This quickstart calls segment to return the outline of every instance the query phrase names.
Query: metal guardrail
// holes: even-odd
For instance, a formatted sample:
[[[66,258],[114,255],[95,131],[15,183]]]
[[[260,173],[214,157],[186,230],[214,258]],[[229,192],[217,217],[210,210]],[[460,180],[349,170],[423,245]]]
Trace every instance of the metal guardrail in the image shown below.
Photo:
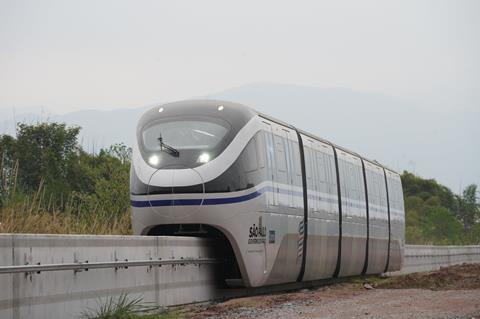
[[[87,271],[90,269],[105,269],[109,268],[120,269],[127,269],[130,267],[140,267],[144,266],[148,267],[170,265],[187,265],[216,264],[221,263],[222,259],[208,258],[188,258],[164,259],[135,260],[122,260],[98,262],[91,262],[87,261],[70,263],[44,264],[32,264],[18,265],[0,266],[0,274],[24,273],[27,274],[39,273],[49,271],[58,271],[73,270],[74,272]],[[406,255],[406,263],[401,272],[409,272],[409,267],[423,265],[423,263],[419,264],[412,264],[412,261],[418,259],[432,259],[433,265],[437,259],[440,264],[445,261],[440,258],[450,258],[458,256],[478,256],[480,262],[480,255],[476,252],[459,252],[447,254],[442,253],[438,254],[429,255],[418,254]],[[417,247],[413,245],[408,245],[407,248],[409,252],[416,251]],[[418,246],[421,250],[425,246]]]
[[[0,266],[0,274],[24,273],[27,274],[39,273],[49,271],[58,271],[73,270],[74,272],[87,271],[91,269],[104,269],[108,268],[121,269],[127,269],[130,267],[140,267],[144,266],[148,267],[170,265],[187,265],[216,264],[221,263],[222,259],[208,258],[182,258],[173,259],[166,259],[130,260],[126,259],[122,260],[98,262],[89,262],[89,261],[69,263],[45,264],[32,264],[18,265]],[[418,259],[430,259],[435,266],[438,259],[438,264],[450,265],[440,258],[450,258],[458,256],[477,256],[480,262],[480,256],[478,252],[462,252],[454,253],[450,252],[449,254],[442,253],[438,254],[406,254],[406,263],[401,272],[410,272],[413,266],[429,266],[425,264],[412,264],[412,261]],[[425,249],[424,246],[420,246],[408,245],[407,248],[410,253],[418,249]],[[470,246],[474,248],[479,246]],[[431,246],[438,249],[439,247]]]
[[[219,259],[207,258],[182,258],[178,259],[167,259],[163,260],[161,259],[155,260],[151,259],[147,260],[131,260],[100,262],[87,262],[89,261],[72,263],[50,264],[20,265],[0,266],[0,274],[23,273],[38,273],[46,271],[57,271],[72,270],[76,272],[83,270],[113,268],[118,269],[122,268],[147,266],[148,267],[170,265],[187,265],[214,264],[223,262]]]

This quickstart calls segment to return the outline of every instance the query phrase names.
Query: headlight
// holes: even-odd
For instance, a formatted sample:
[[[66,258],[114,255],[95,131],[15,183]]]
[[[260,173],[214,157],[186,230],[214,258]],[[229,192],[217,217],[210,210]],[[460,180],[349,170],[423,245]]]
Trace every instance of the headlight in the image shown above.
[[[151,166],[156,166],[158,165],[160,160],[158,156],[157,155],[153,155],[151,156],[150,156],[148,160],[149,164],[153,165]]]
[[[207,153],[202,153],[198,158],[197,162],[201,163],[205,163],[209,162],[210,158],[210,155]]]

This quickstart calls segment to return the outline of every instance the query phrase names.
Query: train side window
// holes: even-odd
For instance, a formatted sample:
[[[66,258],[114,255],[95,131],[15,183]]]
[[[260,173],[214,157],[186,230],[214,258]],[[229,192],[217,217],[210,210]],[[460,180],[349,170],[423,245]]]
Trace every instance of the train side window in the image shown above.
[[[375,205],[380,206],[382,206],[381,199],[381,194],[379,181],[377,177],[378,174],[375,172],[370,172],[370,174],[372,182],[372,196],[374,196],[376,201],[374,203]],[[378,209],[383,209],[379,207],[378,206],[375,210],[374,208],[372,217],[376,219],[378,218],[379,212],[378,214]]]
[[[384,216],[384,210],[386,213],[387,209],[387,207],[386,194],[384,180],[381,180],[383,176],[379,173],[374,174],[376,175],[378,191],[380,198],[382,209],[378,212],[377,217],[379,219],[384,219],[383,214]]]
[[[264,143],[265,139],[260,137],[262,134],[263,136],[263,131],[261,131],[257,134],[256,143],[256,148],[258,164],[258,167],[261,169],[265,168],[265,160],[266,150],[266,146]]]
[[[338,162],[340,178],[340,186],[342,198],[342,201],[345,201],[348,196],[349,196],[346,190],[347,190],[346,185],[348,181],[347,181],[345,172],[346,168],[345,161],[339,157]]]
[[[362,168],[360,165],[356,167],[358,168],[357,169],[358,182],[359,196],[360,200],[365,203],[365,193],[364,178]]]
[[[387,171],[387,175],[388,191],[389,195],[390,213],[390,214],[392,220],[394,216],[394,209],[396,209],[396,205],[394,187],[394,181],[392,180]]]
[[[231,166],[219,176],[213,180],[205,183],[205,193],[230,192],[244,190],[261,184],[265,179],[265,174],[257,171],[249,172],[251,173],[246,172],[246,168],[250,165],[250,159],[255,153],[255,139],[259,139],[261,135],[259,132],[257,135],[248,142],[247,146]]]
[[[368,195],[369,203],[374,204],[372,205],[377,205],[377,198],[376,187],[372,179],[371,171],[366,167],[366,179],[367,183]],[[372,218],[376,209],[372,206],[371,205],[370,212],[370,218]]]
[[[361,172],[361,168],[359,165],[355,165],[356,170],[357,182],[358,198],[361,202],[365,202],[365,197],[363,183],[363,176]]]
[[[338,195],[337,184],[337,177],[335,160],[333,155],[329,154],[328,156],[329,160],[329,182],[330,180],[329,187],[329,193],[333,195]]]
[[[285,173],[286,173],[287,168],[286,167],[286,156],[282,138],[276,135],[274,135],[274,139],[276,152],[276,162],[278,171]]]
[[[310,182],[311,180],[310,186],[311,190],[316,191],[315,180],[315,166],[314,155],[314,151],[312,147],[309,151],[309,156],[308,156],[310,164]]]
[[[342,171],[343,185],[343,189],[342,198],[344,195],[345,199],[346,199],[351,197],[350,190],[350,178],[348,162],[342,159],[341,162]]]
[[[274,159],[275,153],[273,140],[271,132],[266,131],[265,134],[266,149],[267,161],[267,165],[268,167],[272,172],[271,176],[272,180],[275,180],[274,176],[275,168],[275,157]]]
[[[298,186],[301,186],[301,181],[302,177],[301,166],[300,156],[299,143],[294,141],[291,142],[292,148],[292,152],[294,160],[294,169],[297,181],[298,180],[299,181]]]
[[[320,195],[319,196],[320,188],[320,179],[319,174],[320,168],[319,166],[320,164],[317,157],[318,151],[313,149],[312,154],[312,161],[314,168],[314,188],[316,193],[315,196],[315,200],[314,207],[315,211],[317,211],[319,206],[318,203]]]
[[[378,194],[379,198],[379,204],[382,208],[377,212],[376,217],[376,219],[383,219],[382,215],[385,207],[386,207],[386,196],[384,183],[381,179],[382,177],[377,171],[374,175],[376,186],[376,193]]]
[[[348,187],[350,190],[350,199],[357,199],[356,192],[356,173],[354,169],[354,167],[352,163],[348,162],[348,181],[349,179]]]
[[[350,193],[350,181],[348,169],[348,162],[346,162],[343,158],[339,160],[339,166],[341,177],[341,183],[342,201],[344,205],[343,214],[347,217],[351,215],[350,209],[349,207],[351,194]]]
[[[305,149],[306,151],[305,158],[306,164],[307,188],[308,188],[310,192],[309,193],[309,206],[312,210],[314,207],[314,203],[315,199],[311,196],[315,196],[311,193],[315,191],[315,180],[314,171],[313,152],[314,152],[312,148],[309,147]]]
[[[319,171],[320,192],[325,193],[327,192],[327,185],[326,166],[325,154],[322,152],[317,152],[317,160]]]
[[[276,191],[274,191],[274,184],[277,179],[277,176],[275,160],[275,148],[273,138],[272,128],[270,124],[264,122],[266,131],[263,131],[265,146],[266,161],[267,171],[266,176],[267,174],[267,179],[271,181],[272,192],[267,192],[267,200],[269,205],[274,206],[278,205],[278,200]]]
[[[357,198],[356,199],[360,201],[364,202],[364,196],[362,199],[362,190],[361,181],[360,170],[360,166],[356,165],[353,165],[354,169],[355,169],[356,185],[355,184]]]
[[[289,134],[290,133],[284,130],[285,137],[282,137],[284,150],[285,152],[286,163],[286,167],[288,179],[288,184],[293,184],[293,169],[291,157],[290,142],[288,138]]]
[[[306,170],[307,186],[309,188],[311,188],[312,172],[312,165],[310,157],[311,157],[310,152],[311,154],[311,150],[309,147],[305,147],[304,149],[305,165]]]
[[[352,194],[351,199],[356,200],[358,199],[357,179],[357,176],[355,166],[353,163],[349,163],[350,172],[351,180],[350,178],[351,183],[350,185],[352,192]]]
[[[346,162],[348,163],[346,164],[348,168],[347,171],[347,177],[346,177],[348,181],[347,186],[347,190],[349,194],[349,197],[352,201],[352,199],[356,199],[355,190],[355,176],[353,168],[351,163],[350,162]]]
[[[258,168],[258,158],[257,154],[256,141],[255,136],[247,145],[244,151],[245,160],[244,164],[245,166],[244,168],[246,173],[252,172],[257,170]]]

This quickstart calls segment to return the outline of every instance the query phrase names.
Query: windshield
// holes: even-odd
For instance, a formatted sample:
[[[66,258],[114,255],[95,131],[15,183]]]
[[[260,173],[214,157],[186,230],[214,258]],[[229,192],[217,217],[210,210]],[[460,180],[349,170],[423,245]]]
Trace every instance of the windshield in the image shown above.
[[[219,119],[207,118],[200,118],[196,119],[164,119],[146,125],[141,131],[141,146],[142,155],[150,165],[159,168],[168,168],[195,167],[206,163],[218,156],[223,149],[223,141],[230,129],[229,124]]]
[[[186,121],[182,120],[155,124],[145,129],[142,134],[145,149],[149,151],[156,151],[160,150],[161,144],[158,138],[162,138],[164,143],[180,151],[183,149],[208,149],[216,146],[226,134],[228,130],[226,127],[215,123],[202,121]]]

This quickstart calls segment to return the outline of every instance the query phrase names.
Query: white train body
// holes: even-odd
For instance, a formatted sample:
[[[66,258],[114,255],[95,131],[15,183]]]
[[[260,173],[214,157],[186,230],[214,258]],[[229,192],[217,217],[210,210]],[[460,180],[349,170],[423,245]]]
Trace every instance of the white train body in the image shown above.
[[[404,212],[402,188],[399,175],[375,162],[369,161],[356,154],[241,105],[222,101],[205,100],[170,103],[150,110],[141,118],[137,130],[137,142],[134,146],[131,173],[132,224],[135,234],[152,235],[189,235],[214,237],[222,247],[219,252],[232,260],[229,266],[237,271],[226,271],[225,277],[239,277],[245,286],[258,286],[299,281],[308,281],[340,276],[381,273],[400,269],[403,261],[404,235]]]

